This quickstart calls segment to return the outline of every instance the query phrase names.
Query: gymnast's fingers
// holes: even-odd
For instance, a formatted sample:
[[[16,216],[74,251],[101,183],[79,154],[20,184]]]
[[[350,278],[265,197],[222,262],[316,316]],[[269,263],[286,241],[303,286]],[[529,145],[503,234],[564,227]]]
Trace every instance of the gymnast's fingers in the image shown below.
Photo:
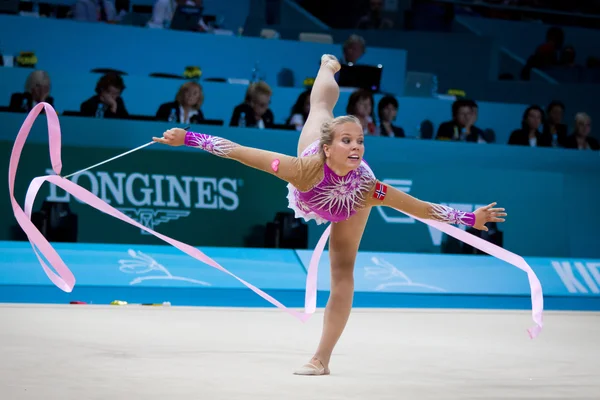
[[[154,142],[158,142],[161,143],[166,144],[168,143],[166,139],[162,138],[154,137],[152,138]]]
[[[498,203],[494,202],[484,207],[485,210],[491,210],[489,209],[497,204]]]

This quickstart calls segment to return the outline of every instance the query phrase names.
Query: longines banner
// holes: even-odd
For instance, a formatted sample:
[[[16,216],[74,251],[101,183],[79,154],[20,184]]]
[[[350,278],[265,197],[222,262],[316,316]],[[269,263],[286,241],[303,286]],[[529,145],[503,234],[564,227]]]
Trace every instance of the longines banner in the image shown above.
[[[198,150],[194,152],[154,151],[140,151],[75,176],[69,179],[90,191],[106,202],[140,223],[159,232],[193,245],[212,246],[246,246],[252,243],[262,245],[263,234],[260,227],[273,220],[276,212],[287,210],[285,183],[276,178],[233,161],[219,158]],[[152,235],[112,217],[108,216],[81,202],[56,186],[45,183],[37,197],[33,212],[39,210],[44,200],[55,202],[68,202],[72,211],[78,215],[78,241],[93,243],[164,243]],[[23,153],[17,178],[15,198],[23,208],[27,186],[34,176],[52,174],[47,145],[28,144]],[[62,147],[63,171],[65,175],[119,154],[128,149],[103,149],[76,147]],[[10,240],[11,227],[16,225],[6,188],[0,204],[2,225],[0,240]],[[4,160],[8,160],[12,143],[1,142],[0,153],[5,155]]]

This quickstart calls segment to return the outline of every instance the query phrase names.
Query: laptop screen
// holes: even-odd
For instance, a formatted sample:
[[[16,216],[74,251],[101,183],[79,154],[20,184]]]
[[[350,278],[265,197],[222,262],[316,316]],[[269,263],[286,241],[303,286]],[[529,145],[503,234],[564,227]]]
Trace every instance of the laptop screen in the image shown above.
[[[381,80],[383,68],[381,65],[376,66],[366,65],[352,65],[342,64],[339,73],[338,84],[343,87],[350,87],[364,89],[376,92],[380,91]]]

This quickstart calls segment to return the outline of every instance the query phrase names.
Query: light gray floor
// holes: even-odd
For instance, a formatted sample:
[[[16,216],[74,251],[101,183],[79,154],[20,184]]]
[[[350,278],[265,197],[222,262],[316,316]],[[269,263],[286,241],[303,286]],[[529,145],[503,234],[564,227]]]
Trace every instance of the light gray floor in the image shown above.
[[[545,330],[538,339],[531,341],[524,330],[532,324],[529,312],[355,309],[331,363],[332,376],[316,377],[293,376],[292,371],[308,360],[318,341],[322,322],[321,309],[306,325],[278,310],[120,306],[0,305],[0,400],[177,399],[365,399],[482,399],[600,399],[600,315],[596,313],[545,313]]]

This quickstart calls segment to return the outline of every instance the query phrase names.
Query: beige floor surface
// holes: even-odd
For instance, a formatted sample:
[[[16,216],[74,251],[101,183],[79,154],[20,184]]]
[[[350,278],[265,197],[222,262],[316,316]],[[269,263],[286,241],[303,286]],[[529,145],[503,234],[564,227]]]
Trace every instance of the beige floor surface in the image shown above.
[[[198,399],[274,399],[281,400],[304,399],[409,399],[503,399],[600,399],[600,314],[545,312],[545,330],[537,340],[529,340],[525,330],[532,323],[528,312],[470,310],[399,310],[355,309],[331,363],[332,376],[304,377],[292,375],[293,370],[308,360],[318,341],[322,322],[322,309],[305,324],[278,310],[175,307],[40,305],[1,304],[0,309],[0,400],[33,399],[37,400]]]

